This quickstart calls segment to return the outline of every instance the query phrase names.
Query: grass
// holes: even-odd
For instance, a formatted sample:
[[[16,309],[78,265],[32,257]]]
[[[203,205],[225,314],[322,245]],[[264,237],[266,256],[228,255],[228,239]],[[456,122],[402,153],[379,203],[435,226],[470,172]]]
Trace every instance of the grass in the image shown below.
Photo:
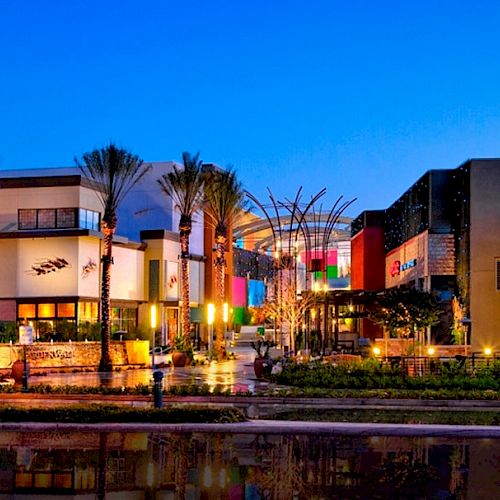
[[[495,411],[444,411],[440,410],[428,411],[386,410],[325,410],[303,409],[299,411],[294,411],[277,413],[273,418],[277,420],[311,421],[320,422],[377,423],[420,424],[476,425],[485,425],[496,426],[500,425],[500,413]]]

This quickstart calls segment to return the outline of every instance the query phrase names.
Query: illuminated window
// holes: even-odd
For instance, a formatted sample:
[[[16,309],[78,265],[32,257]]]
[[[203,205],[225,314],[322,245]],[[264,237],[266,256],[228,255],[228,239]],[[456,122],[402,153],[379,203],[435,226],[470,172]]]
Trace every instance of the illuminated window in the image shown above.
[[[35,318],[36,316],[36,305],[34,304],[19,304],[18,307],[18,318],[22,319],[27,318]]]
[[[78,313],[79,321],[82,322],[88,321],[89,322],[97,321],[98,317],[98,302],[78,302]]]
[[[57,314],[58,318],[74,318],[75,316],[75,304],[73,303],[61,303],[57,304]]]
[[[38,307],[38,317],[41,318],[54,318],[55,316],[55,304],[51,303],[53,304],[39,304]]]

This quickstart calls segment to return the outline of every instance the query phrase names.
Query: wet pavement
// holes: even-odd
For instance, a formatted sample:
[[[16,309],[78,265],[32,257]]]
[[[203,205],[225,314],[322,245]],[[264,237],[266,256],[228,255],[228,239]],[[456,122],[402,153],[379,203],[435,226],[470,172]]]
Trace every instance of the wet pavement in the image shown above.
[[[158,368],[164,375],[164,387],[166,388],[176,385],[201,385],[206,384],[212,389],[218,385],[223,391],[229,389],[234,392],[259,392],[267,388],[268,383],[256,379],[253,367],[253,360],[256,354],[250,347],[242,346],[235,350],[238,359],[181,368],[170,367]],[[30,385],[44,384],[57,385],[95,386],[101,385],[111,387],[134,387],[140,384],[151,385],[153,369],[129,369],[107,373],[88,372],[76,373],[49,373],[45,375],[30,375]]]

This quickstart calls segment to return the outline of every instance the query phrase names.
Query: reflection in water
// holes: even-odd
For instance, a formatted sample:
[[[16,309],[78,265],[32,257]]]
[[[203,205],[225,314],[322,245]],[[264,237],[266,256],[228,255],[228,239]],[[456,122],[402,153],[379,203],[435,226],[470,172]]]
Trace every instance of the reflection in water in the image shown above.
[[[173,499],[231,499],[376,498],[494,498],[500,484],[500,440],[473,439],[378,437],[371,438],[346,436],[322,437],[307,435],[272,435],[181,433],[160,434],[130,433],[28,432],[0,433],[0,498],[31,498],[36,495],[92,495],[96,498]]]

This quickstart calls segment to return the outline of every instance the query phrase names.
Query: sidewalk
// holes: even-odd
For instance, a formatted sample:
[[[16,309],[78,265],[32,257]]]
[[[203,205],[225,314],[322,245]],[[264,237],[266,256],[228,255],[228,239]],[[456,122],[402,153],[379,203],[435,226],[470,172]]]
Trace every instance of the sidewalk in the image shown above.
[[[209,365],[191,366],[180,368],[169,367],[158,369],[164,373],[163,383],[165,388],[175,385],[199,385],[208,384],[211,390],[216,386],[220,386],[224,390],[243,392],[250,391],[255,394],[269,387],[267,382],[256,379],[253,367],[253,360],[256,354],[251,347],[241,346],[235,350],[238,359],[221,362],[213,362]],[[45,375],[32,375],[29,379],[29,385],[45,384],[58,385],[123,387],[134,387],[140,384],[145,385],[151,385],[153,369],[134,369],[119,371],[114,371],[110,373],[87,372],[77,373],[49,373]]]

